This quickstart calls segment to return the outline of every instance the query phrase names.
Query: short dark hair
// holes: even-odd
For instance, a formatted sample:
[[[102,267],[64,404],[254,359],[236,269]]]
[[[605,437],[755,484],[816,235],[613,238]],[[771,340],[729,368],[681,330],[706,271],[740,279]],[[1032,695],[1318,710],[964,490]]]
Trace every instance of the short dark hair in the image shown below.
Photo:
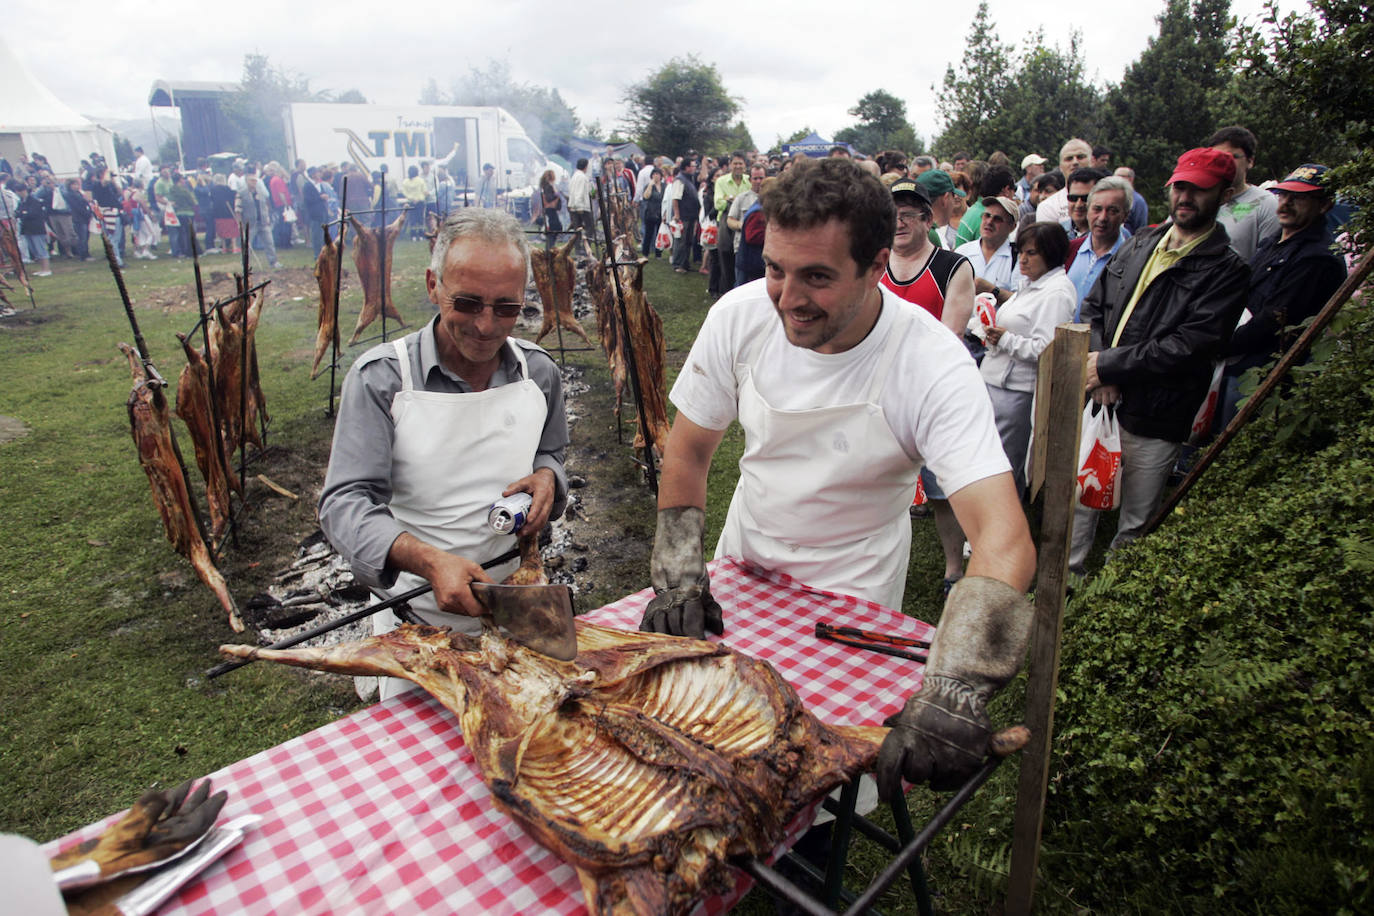
[[[1106,173],[1098,169],[1082,167],[1074,170],[1069,176],[1067,184],[1080,183],[1086,183],[1093,185],[1106,176]]]
[[[1016,183],[1015,175],[1008,166],[991,166],[984,175],[979,188],[979,194],[984,197],[995,196],[1000,196],[1000,192],[1009,186],[1015,187]]]
[[[1254,134],[1244,126],[1234,125],[1218,129],[1205,143],[1204,146],[1211,147],[1224,143],[1242,150],[1248,159],[1254,159],[1257,147],[1257,140]]]
[[[784,173],[773,186],[762,193],[762,209],[767,222],[789,230],[816,228],[832,220],[838,220],[848,229],[850,254],[860,273],[874,263],[878,252],[890,246],[895,232],[895,208],[891,194],[881,182],[850,160],[841,158],[826,158],[811,162],[804,168],[793,168]]]
[[[972,161],[974,157],[970,152],[964,151],[958,151],[951,158],[951,162],[953,162],[962,159],[968,161]]]
[[[1057,168],[1036,177],[1032,182],[1032,186],[1037,189],[1043,192],[1047,190],[1056,191],[1064,187],[1063,177]]]
[[[1049,269],[1063,266],[1069,250],[1069,242],[1066,231],[1059,222],[1042,221],[1033,223],[1019,230],[1017,238],[1017,246],[1022,249],[1033,243]]]
[[[1113,155],[1113,151],[1104,145],[1096,145],[1092,147],[1092,156],[1096,158]]]
[[[577,160],[575,168],[578,170],[582,170],[586,168],[589,163],[589,159],[582,157]]]

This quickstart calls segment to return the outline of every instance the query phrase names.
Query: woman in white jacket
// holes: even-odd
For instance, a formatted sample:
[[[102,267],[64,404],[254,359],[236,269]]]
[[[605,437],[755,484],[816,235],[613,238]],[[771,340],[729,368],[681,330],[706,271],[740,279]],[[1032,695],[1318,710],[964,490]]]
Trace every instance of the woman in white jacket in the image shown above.
[[[995,325],[985,331],[987,350],[980,369],[995,411],[996,422],[1004,450],[1012,466],[1019,494],[1025,498],[1027,453],[1032,430],[1032,405],[1040,355],[1053,339],[1055,326],[1072,320],[1078,293],[1063,268],[1069,246],[1067,235],[1059,223],[1037,222],[1021,230],[1018,236],[1019,268],[1025,279],[1020,289],[998,309]]]

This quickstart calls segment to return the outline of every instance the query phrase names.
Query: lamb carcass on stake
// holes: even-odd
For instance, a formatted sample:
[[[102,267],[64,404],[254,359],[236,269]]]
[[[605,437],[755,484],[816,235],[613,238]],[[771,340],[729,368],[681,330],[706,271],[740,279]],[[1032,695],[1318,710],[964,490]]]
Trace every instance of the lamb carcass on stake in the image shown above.
[[[394,263],[392,252],[406,217],[404,212],[383,230],[365,227],[354,217],[350,216],[349,221],[355,230],[354,249],[354,262],[363,291],[364,303],[352,336],[348,342],[350,346],[358,341],[363,330],[384,313],[404,328],[405,322],[395,307],[391,292],[391,276]],[[385,271],[382,270],[383,246],[385,244]]]
[[[616,399],[616,415],[620,414],[628,368],[628,353],[633,353],[643,401],[646,423],[658,453],[662,453],[670,427],[667,414],[666,381],[665,373],[666,345],[660,317],[647,300],[643,287],[643,269],[646,259],[635,257],[633,245],[623,235],[615,245],[621,289],[624,295],[631,346],[626,347],[617,308],[614,283],[604,262],[595,262],[587,268],[588,288],[597,307],[600,335],[612,375]],[[643,448],[643,429],[637,425],[634,447]]]
[[[827,791],[871,767],[887,729],[826,725],[804,709],[794,690],[766,663],[710,642],[612,629],[578,622],[578,657],[562,663],[512,642],[490,627],[478,638],[410,624],[385,635],[335,647],[273,651],[242,645],[221,646],[221,653],[346,674],[399,676],[421,685],[454,712],[497,806],[517,820],[537,841],[569,862],[578,872],[589,911],[595,914],[686,914],[702,898],[733,885],[728,861],[739,856],[767,856],[783,838],[788,822]]]
[[[221,574],[215,566],[200,530],[183,466],[172,438],[167,400],[160,387],[151,385],[138,353],[125,342],[118,345],[127,357],[134,382],[127,404],[132,435],[138,451],[139,460],[148,478],[167,538],[176,551],[188,559],[203,583],[213,591],[228,615],[231,628],[238,633],[244,629],[234,601]]]
[[[575,333],[590,345],[590,339],[572,312],[572,304],[575,281],[575,271],[571,254],[572,250],[583,238],[580,230],[562,245],[549,249],[533,248],[530,253],[531,267],[543,309],[543,322],[536,339],[537,344],[559,325]]]
[[[314,267],[314,273],[319,289],[319,302],[317,316],[317,336],[310,378],[314,380],[319,374],[322,360],[326,354],[339,349],[340,336],[334,312],[341,244],[329,237],[326,229],[326,239]]]
[[[185,424],[193,442],[197,465],[206,484],[206,496],[211,524],[211,539],[218,538],[224,530],[231,513],[230,489],[242,494],[241,483],[234,471],[228,455],[223,462],[217,459],[216,450],[220,447],[217,439],[210,399],[211,395],[208,366],[200,350],[192,346],[185,335],[177,333],[187,359],[187,364],[181,371],[177,387],[176,412]]]

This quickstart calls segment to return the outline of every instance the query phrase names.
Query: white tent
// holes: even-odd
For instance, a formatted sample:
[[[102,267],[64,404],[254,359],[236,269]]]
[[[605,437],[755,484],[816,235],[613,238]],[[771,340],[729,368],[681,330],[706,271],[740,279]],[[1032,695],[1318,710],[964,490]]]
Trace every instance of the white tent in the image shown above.
[[[112,165],[115,161],[113,132],[90,121],[70,108],[39,82],[24,64],[18,59],[5,41],[0,38],[0,85],[5,89],[0,94],[0,155],[14,163],[23,154],[40,153],[45,156],[58,176],[76,176],[82,159],[98,150]]]

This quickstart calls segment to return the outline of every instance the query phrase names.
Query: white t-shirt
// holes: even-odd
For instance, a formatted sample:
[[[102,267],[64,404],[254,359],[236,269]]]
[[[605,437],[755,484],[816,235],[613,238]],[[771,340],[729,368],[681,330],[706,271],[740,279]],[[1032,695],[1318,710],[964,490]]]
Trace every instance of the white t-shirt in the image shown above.
[[[672,402],[690,421],[709,429],[722,430],[737,418],[739,380],[735,365],[748,359],[756,341],[764,341],[752,359],[755,387],[771,407],[782,410],[800,410],[862,402],[867,396],[874,362],[878,359],[900,309],[917,313],[878,400],[895,438],[913,463],[929,465],[946,493],[953,493],[973,482],[1011,470],[1000,442],[986,388],[976,366],[963,344],[930,314],[882,289],[883,308],[875,328],[856,346],[839,354],[824,354],[790,345],[766,289],[766,280],[757,280],[729,292],[711,308],[669,396]]]

